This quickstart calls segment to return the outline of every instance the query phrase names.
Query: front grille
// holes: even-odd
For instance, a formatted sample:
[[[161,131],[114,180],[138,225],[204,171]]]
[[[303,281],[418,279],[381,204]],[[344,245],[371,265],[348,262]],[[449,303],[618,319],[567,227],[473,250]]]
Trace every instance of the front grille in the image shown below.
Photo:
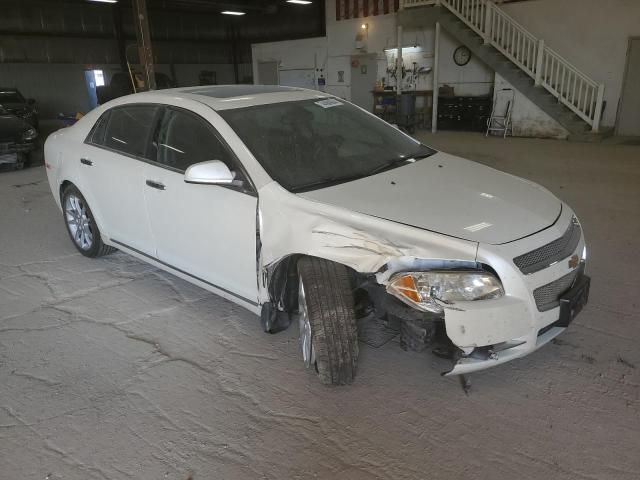
[[[565,233],[559,238],[543,246],[524,254],[514,258],[513,260],[516,266],[525,274],[530,274],[541,270],[553,264],[570,256],[575,250],[582,236],[581,228],[575,216],[573,217]]]
[[[578,268],[566,275],[550,283],[537,288],[533,292],[534,297],[538,311],[543,312],[558,307],[560,304],[559,298],[571,288],[578,274],[580,269]]]

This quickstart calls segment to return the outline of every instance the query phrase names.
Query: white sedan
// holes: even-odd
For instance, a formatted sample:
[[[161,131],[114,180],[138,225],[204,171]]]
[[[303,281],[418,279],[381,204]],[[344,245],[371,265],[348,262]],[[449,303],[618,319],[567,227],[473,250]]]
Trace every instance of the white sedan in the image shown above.
[[[259,313],[265,331],[273,333],[298,323],[303,363],[314,368],[323,383],[349,384],[355,376],[358,351],[358,317],[399,333],[402,346],[418,350],[436,346],[453,360],[449,374],[462,374],[494,366],[531,353],[561,333],[587,301],[590,281],[584,273],[586,250],[580,223],[570,207],[536,184],[430,148],[352,104],[321,92],[274,86],[219,86],[166,90],[123,97],[96,108],[71,127],[51,135],[44,146],[48,179],[73,243],[82,254],[93,258],[119,249]]]

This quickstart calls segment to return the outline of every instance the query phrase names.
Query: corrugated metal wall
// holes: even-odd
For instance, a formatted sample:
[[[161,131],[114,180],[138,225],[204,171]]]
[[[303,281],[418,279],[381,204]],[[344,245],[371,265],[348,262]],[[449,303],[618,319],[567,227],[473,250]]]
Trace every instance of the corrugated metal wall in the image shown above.
[[[60,112],[66,113],[85,112],[89,109],[89,99],[84,78],[85,65],[65,63],[39,64],[29,63],[5,63],[0,65],[0,87],[18,87],[25,97],[31,97],[36,99],[41,118],[53,118]],[[189,86],[198,84],[198,75],[201,70],[210,70],[216,72],[218,83],[225,84],[234,83],[234,70],[232,64],[177,64],[172,67],[179,86]],[[91,64],[92,68],[103,69],[108,80],[116,72],[120,71],[120,64]],[[251,76],[251,64],[239,64],[240,80]],[[167,64],[157,64],[155,70],[171,77],[171,66]]]
[[[2,5],[0,19],[0,62],[69,63],[119,63],[113,10],[112,6],[81,3],[61,8],[57,1],[48,4],[20,2]],[[169,11],[155,10],[150,13],[150,25],[154,46],[154,52],[157,63],[230,63],[231,47],[225,26],[219,17],[189,13],[177,14]],[[122,8],[123,32],[126,44],[135,44],[131,9]],[[249,63],[249,49],[244,47],[237,51],[244,63]]]
[[[89,105],[83,70],[91,68],[104,69],[108,79],[114,72],[119,71],[121,61],[118,48],[116,22],[116,7],[122,20],[122,37],[125,45],[135,44],[131,10],[124,1],[118,6],[75,0],[2,0],[0,7],[0,87],[17,86],[25,96],[36,98],[43,117],[49,117],[61,112],[87,111]],[[239,81],[251,80],[251,43],[284,37],[295,38],[317,35],[318,30],[324,30],[324,24],[311,17],[312,10],[286,10],[274,15],[258,14],[248,15],[246,20],[236,22],[217,13],[180,12],[159,7],[160,3],[149,2],[150,27],[157,70],[175,78],[179,86],[197,85],[200,70],[212,70],[216,72],[218,83],[235,83],[233,37],[235,41],[235,58],[238,65]],[[235,25],[232,33],[229,25]]]

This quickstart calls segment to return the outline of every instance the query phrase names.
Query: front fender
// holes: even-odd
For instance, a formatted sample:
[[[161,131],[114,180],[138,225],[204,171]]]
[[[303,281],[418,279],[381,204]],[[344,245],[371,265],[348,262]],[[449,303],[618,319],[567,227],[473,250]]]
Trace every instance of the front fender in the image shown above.
[[[443,235],[362,214],[303,198],[281,188],[277,183],[273,182],[262,188],[259,193],[259,206],[258,225],[261,245],[259,251],[258,263],[263,279],[268,278],[267,271],[282,259],[293,254],[309,255],[340,263],[360,273],[378,273],[390,263],[399,267],[417,259],[434,259],[464,261],[476,261],[477,243]],[[262,282],[261,297],[267,302],[266,282]],[[381,275],[380,279],[384,282],[388,276]]]

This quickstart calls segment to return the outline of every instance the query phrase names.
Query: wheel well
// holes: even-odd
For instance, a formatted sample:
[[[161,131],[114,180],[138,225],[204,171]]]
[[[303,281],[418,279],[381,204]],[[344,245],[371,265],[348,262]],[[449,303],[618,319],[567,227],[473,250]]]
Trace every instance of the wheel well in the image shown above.
[[[67,180],[64,180],[60,186],[59,193],[60,200],[62,201],[62,196],[66,188],[72,185],[73,185],[73,183]]]
[[[278,310],[293,311],[298,308],[298,278],[297,265],[299,260],[303,258],[308,258],[313,256],[301,254],[292,254],[278,261],[268,272],[268,290],[270,298]],[[347,267],[354,280],[358,274],[352,267],[342,264]],[[323,260],[333,262],[333,260],[323,258]]]

